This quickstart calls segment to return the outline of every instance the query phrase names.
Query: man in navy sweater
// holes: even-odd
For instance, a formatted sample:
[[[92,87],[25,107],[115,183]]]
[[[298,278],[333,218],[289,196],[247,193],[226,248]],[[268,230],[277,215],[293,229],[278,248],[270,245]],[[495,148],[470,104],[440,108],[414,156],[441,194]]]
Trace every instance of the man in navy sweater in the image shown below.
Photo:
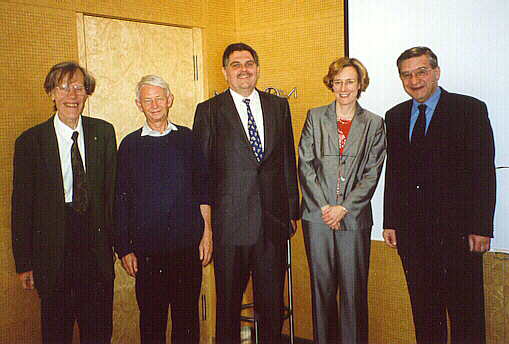
[[[200,336],[198,303],[201,286],[202,268],[210,262],[212,253],[212,236],[208,187],[208,168],[199,142],[190,129],[172,124],[167,117],[174,98],[166,82],[157,76],[147,75],[141,79],[136,88],[136,104],[146,117],[146,124],[123,139],[118,152],[118,158],[115,203],[115,250],[120,258],[122,265],[129,275],[136,278],[136,295],[140,312],[141,343],[165,343],[169,304],[171,306],[172,332],[171,343],[199,343]]]

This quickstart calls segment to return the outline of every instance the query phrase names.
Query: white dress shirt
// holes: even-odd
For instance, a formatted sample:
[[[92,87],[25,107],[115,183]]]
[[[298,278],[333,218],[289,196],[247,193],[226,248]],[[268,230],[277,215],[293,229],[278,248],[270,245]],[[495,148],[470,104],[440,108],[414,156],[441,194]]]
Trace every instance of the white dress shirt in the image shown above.
[[[242,123],[245,131],[249,140],[248,118],[247,111],[247,105],[242,101],[245,99],[250,99],[250,104],[251,111],[253,115],[261,141],[262,149],[264,149],[264,128],[263,115],[260,98],[258,91],[255,89],[250,96],[246,98],[239,94],[234,91],[230,87],[230,92],[234,101],[236,108]]]
[[[73,142],[72,135],[75,130],[79,133],[78,138],[78,146],[85,170],[86,172],[85,146],[84,134],[81,115],[79,118],[77,128],[74,130],[62,122],[59,117],[57,112],[54,117],[54,126],[57,138],[60,158],[64,189],[64,195],[66,204],[73,201],[73,177],[71,155],[71,149]]]

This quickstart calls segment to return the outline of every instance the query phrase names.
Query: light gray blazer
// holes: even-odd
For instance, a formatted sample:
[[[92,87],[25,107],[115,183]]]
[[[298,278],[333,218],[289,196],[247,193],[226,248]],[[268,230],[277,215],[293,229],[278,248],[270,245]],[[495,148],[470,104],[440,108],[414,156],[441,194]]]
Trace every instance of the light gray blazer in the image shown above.
[[[302,194],[301,214],[304,221],[322,222],[321,207],[328,205],[341,205],[349,211],[341,223],[342,230],[355,230],[363,228],[369,228],[373,225],[371,205],[371,198],[376,188],[381,172],[386,152],[386,138],[383,118],[365,110],[357,103],[356,111],[342,156],[340,156],[335,101],[328,105],[309,110],[303,129],[298,150],[299,154],[299,175]],[[341,177],[339,198],[336,202],[338,175],[341,171]]]

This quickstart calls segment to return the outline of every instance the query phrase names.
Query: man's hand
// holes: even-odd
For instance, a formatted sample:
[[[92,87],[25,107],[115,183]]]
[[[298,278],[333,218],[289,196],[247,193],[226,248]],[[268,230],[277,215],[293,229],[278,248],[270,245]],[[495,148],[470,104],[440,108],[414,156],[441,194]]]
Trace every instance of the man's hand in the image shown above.
[[[204,233],[201,240],[199,247],[200,260],[202,261],[202,266],[204,267],[209,264],[212,258],[213,247],[213,243],[212,234],[213,236],[211,221],[211,206],[206,204],[200,204],[200,211],[204,221]]]
[[[138,270],[137,258],[135,254],[134,253],[130,253],[121,258],[121,264],[122,266],[130,276],[135,277]]]
[[[390,247],[396,249],[397,247],[396,231],[393,229],[384,229],[383,234],[384,239],[386,244]]]
[[[33,270],[18,274],[18,276],[21,281],[23,289],[28,290],[32,290],[36,287],[35,286],[33,275]]]
[[[211,261],[212,258],[213,246],[212,231],[207,229],[206,229],[202,237],[199,247],[200,260],[202,261],[202,266],[204,267],[208,265]]]
[[[472,252],[476,252],[483,253],[490,250],[490,245],[491,239],[492,238],[483,236],[472,234],[468,235],[470,251]]]

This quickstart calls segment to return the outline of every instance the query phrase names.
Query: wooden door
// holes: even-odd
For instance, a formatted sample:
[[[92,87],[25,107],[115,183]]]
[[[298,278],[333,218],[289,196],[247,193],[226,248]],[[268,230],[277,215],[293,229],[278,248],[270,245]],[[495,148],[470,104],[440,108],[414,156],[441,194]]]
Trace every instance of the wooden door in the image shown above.
[[[135,104],[135,86],[142,76],[149,74],[155,74],[167,81],[175,99],[169,114],[171,121],[191,128],[197,103],[203,101],[204,86],[202,64],[202,38],[200,29],[183,28],[124,20],[112,19],[78,14],[77,21],[80,63],[86,67],[97,80],[96,92],[90,97],[84,115],[105,119],[113,124],[116,130],[118,145],[126,135],[142,126],[145,122],[145,118]],[[113,343],[132,343],[139,342],[139,312],[135,298],[134,278],[128,277],[118,260],[115,265],[116,275],[115,285],[114,326]],[[209,306],[202,313],[201,331],[202,343],[211,343],[213,328],[211,311],[213,307]],[[213,300],[211,285],[213,284],[211,266],[204,269],[202,292],[206,300]],[[171,333],[171,321],[169,321],[167,336]]]

